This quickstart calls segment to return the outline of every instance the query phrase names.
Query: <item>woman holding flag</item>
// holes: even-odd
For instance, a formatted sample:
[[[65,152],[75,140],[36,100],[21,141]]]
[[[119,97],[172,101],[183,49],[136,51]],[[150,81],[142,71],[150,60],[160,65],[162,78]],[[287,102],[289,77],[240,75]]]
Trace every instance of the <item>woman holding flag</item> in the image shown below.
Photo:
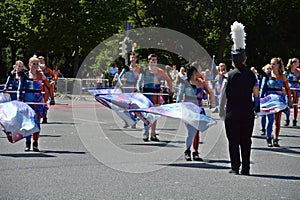
[[[191,102],[201,107],[201,110],[199,114],[201,114],[205,115],[205,112],[203,107],[202,106],[202,100],[207,98],[208,94],[210,98],[210,102],[213,102],[213,96],[211,91],[205,82],[201,77],[200,73],[195,66],[188,66],[187,69],[187,78],[188,86],[186,86],[185,91],[185,101],[187,102]],[[186,124],[187,130],[187,135],[185,143],[186,145],[186,149],[184,153],[186,161],[190,161],[192,160],[191,155],[191,146],[193,146],[193,150],[192,157],[193,155],[193,160],[198,161],[202,161],[202,158],[200,158],[198,150],[200,139],[200,132],[194,127],[188,124]]]
[[[288,100],[288,106],[291,107],[292,105],[290,89],[285,75],[283,74],[284,70],[284,66],[281,58],[278,57],[272,58],[270,64],[272,68],[271,75],[268,79],[268,77],[264,77],[262,80],[260,92],[260,98],[263,98],[269,95],[274,95],[279,96],[279,101],[281,101],[277,103],[283,102],[285,103],[285,93],[287,94]],[[281,120],[282,110],[280,111],[275,113],[274,115],[274,119],[273,121],[271,117],[268,122],[269,123],[274,124],[274,130],[273,145],[272,142],[271,132],[267,131],[266,137],[267,141],[267,146],[270,147],[274,146],[275,147],[280,147],[279,142],[278,144],[279,139],[278,138],[280,130],[280,124]],[[275,105],[277,102],[274,100]],[[273,101],[272,99],[270,101]]]
[[[31,57],[29,60],[29,71],[25,73],[25,75],[20,78],[17,95],[17,100],[27,102],[33,109],[36,112],[37,116],[36,122],[40,127],[40,120],[43,114],[43,109],[44,107],[42,89],[43,91],[43,84],[48,88],[52,87],[49,83],[46,77],[39,69],[39,59],[35,57]],[[32,134],[33,142],[33,151],[39,151],[38,146],[38,140],[40,131]],[[26,142],[25,151],[30,151],[31,145],[31,136],[27,136],[26,138]],[[55,105],[54,96],[51,97],[50,105]]]

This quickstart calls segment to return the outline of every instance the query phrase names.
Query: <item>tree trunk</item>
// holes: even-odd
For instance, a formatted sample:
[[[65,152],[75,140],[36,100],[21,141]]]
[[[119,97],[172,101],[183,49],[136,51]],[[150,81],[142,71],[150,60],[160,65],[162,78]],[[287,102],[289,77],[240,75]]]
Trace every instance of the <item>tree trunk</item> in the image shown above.
[[[225,4],[222,10],[221,9],[220,20],[220,28],[221,26],[220,38],[218,52],[216,59],[216,64],[217,64],[224,61],[223,60],[224,51],[226,47],[226,37],[228,36],[229,30],[229,26],[227,20],[226,13],[227,7]]]
[[[12,65],[14,65],[16,61],[16,49],[14,44],[10,44],[11,50],[11,61]]]

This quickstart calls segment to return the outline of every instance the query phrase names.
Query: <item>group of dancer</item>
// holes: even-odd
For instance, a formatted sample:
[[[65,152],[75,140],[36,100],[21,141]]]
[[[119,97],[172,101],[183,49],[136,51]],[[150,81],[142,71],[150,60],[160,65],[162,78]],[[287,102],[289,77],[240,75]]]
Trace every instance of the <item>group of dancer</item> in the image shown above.
[[[299,60],[295,58],[291,59],[287,67],[288,71],[284,72],[282,61],[280,58],[273,58],[268,69],[271,75],[265,75],[259,80],[257,76],[246,66],[246,59],[244,37],[236,43],[243,45],[239,47],[235,46],[232,52],[232,59],[233,69],[227,73],[225,64],[221,62],[217,69],[218,73],[214,90],[208,86],[206,78],[201,73],[201,67],[195,63],[189,64],[178,73],[182,80],[178,81],[180,92],[177,102],[192,102],[201,108],[199,114],[205,115],[205,111],[203,107],[203,100],[208,100],[220,106],[219,114],[220,118],[224,120],[225,124],[226,135],[228,140],[229,153],[231,162],[231,168],[230,173],[239,174],[239,169],[242,164],[241,174],[246,175],[250,175],[250,157],[255,114],[261,114],[260,100],[271,94],[275,94],[281,97],[283,102],[287,96],[286,107],[291,107],[295,108],[294,115],[293,125],[296,125],[296,121],[298,110],[298,97],[297,91],[299,79],[297,75],[299,72]],[[158,57],[154,54],[149,54],[147,67],[143,69],[136,64],[136,55],[131,53],[130,58],[131,64],[122,70],[119,80],[124,92],[141,92],[152,102],[154,106],[162,104],[161,91],[161,84],[164,79],[170,91],[173,91],[173,86],[171,78],[162,69],[157,66]],[[187,123],[185,123],[187,129],[184,156],[187,161],[202,161],[198,151],[200,139],[200,131],[196,128]],[[265,114],[261,117],[262,121],[268,118],[267,145],[272,146],[279,147],[278,138],[280,127],[281,114],[283,110],[279,110],[278,112]],[[156,120],[150,127],[144,123],[143,139],[146,143],[149,140],[158,142],[160,141],[156,132]],[[237,34],[233,38],[241,36],[245,36],[243,24],[235,22],[232,28],[232,35]],[[272,124],[274,124],[274,129],[273,145],[271,138]],[[293,90],[292,96],[290,90],[290,86]],[[276,100],[273,104],[277,104]],[[124,127],[128,127],[125,123]],[[240,154],[242,158],[241,162]]]
[[[173,84],[170,76],[162,69],[158,65],[158,60],[157,55],[151,53],[148,57],[148,62],[147,67],[143,68],[137,65],[137,57],[135,53],[131,53],[129,56],[130,64],[122,70],[119,76],[119,85],[125,93],[139,92],[143,93],[154,105],[162,105],[161,88],[164,80],[170,92],[174,92]],[[192,102],[201,108],[200,114],[206,115],[201,101],[208,98],[213,103],[213,93],[206,83],[199,69],[200,67],[194,63],[186,66],[186,78],[184,86],[185,94],[184,102]],[[199,146],[200,138],[199,130],[188,124],[186,124],[187,132],[186,142],[184,156],[187,161],[195,160],[196,161],[201,161],[198,150]],[[142,138],[145,142],[149,141],[159,142],[158,134],[156,130],[157,121],[155,120],[150,127],[145,123]],[[130,113],[131,119],[135,118],[134,114]],[[128,124],[125,122],[124,128],[128,128]],[[133,128],[136,128],[134,124]]]
[[[286,121],[285,126],[288,126],[290,123],[290,113],[291,107],[293,110],[293,126],[297,126],[298,106],[298,101],[300,92],[299,87],[300,75],[299,62],[299,58],[293,58],[289,59],[287,66],[285,68],[281,57],[275,57],[271,59],[270,64],[265,65],[262,69],[262,74],[258,76],[260,80],[260,97],[263,98],[269,95],[279,95],[279,102],[286,102],[287,106],[285,109],[278,112],[264,115],[260,117],[261,125],[261,135],[266,135],[267,147],[280,147],[279,142],[279,137],[282,113],[286,113]]]
[[[281,110],[261,115],[262,134],[266,135],[267,147],[280,147],[279,142],[280,125],[282,112],[286,112],[286,126],[290,121],[290,108],[293,108],[293,126],[297,126],[298,100],[300,94],[299,85],[300,76],[299,59],[295,58],[290,59],[285,69],[281,58],[277,57],[271,59],[270,63],[263,68],[263,74],[259,76],[251,71],[246,65],[245,42],[244,26],[236,21],[231,27],[231,32],[234,45],[231,52],[233,69],[227,73],[225,64],[221,63],[217,68],[218,74],[216,78],[214,88],[209,87],[207,80],[201,72],[201,68],[196,61],[181,68],[178,74],[179,94],[175,103],[188,102],[196,105],[199,110],[199,115],[206,115],[203,105],[203,100],[208,100],[213,107],[217,106],[220,118],[224,121],[231,165],[230,173],[239,174],[240,165],[242,165],[241,174],[250,175],[250,168],[251,140],[254,124],[255,114],[261,113],[261,100],[271,95],[277,95],[280,102],[288,106]],[[29,60],[27,71],[22,61],[17,61],[11,73],[7,79],[3,92],[9,93],[11,101],[17,100],[28,103],[36,113],[36,122],[40,129],[40,122],[47,123],[48,100],[50,105],[55,105],[54,94],[54,86],[58,78],[56,74],[46,66],[44,57],[33,56]],[[163,104],[162,89],[164,81],[170,93],[174,93],[173,79],[162,69],[158,65],[158,56],[151,53],[147,58],[148,62],[145,68],[138,66],[136,53],[130,53],[129,57],[130,65],[123,68],[118,78],[118,85],[124,93],[142,93],[155,106]],[[185,121],[187,132],[185,143],[184,158],[188,161],[203,161],[199,154],[200,130]],[[142,135],[143,142],[151,141],[156,142],[160,141],[156,130],[157,120],[153,120],[150,127],[145,121]],[[40,132],[36,132],[26,138],[25,151],[30,151],[32,146],[32,151],[39,151],[38,142]],[[138,121],[138,113],[126,111],[128,115],[134,123],[130,128],[135,128]],[[124,121],[124,128],[130,127],[128,123]],[[272,103],[276,105],[277,101]]]
[[[57,76],[50,68],[46,67],[45,60],[43,56],[34,56],[29,59],[28,66],[28,71],[25,67],[23,62],[19,60],[15,63],[11,72],[8,77],[5,85],[3,91],[10,94],[10,101],[14,101],[14,100],[26,102],[36,113],[36,123],[40,130],[40,123],[41,119],[43,119],[42,123],[47,123],[47,112],[49,108],[47,104],[50,97],[49,105],[55,105],[54,94],[54,85],[57,80]],[[25,151],[31,151],[31,143],[32,145],[32,150],[38,152],[39,150],[38,145],[38,141],[40,132],[36,132],[31,135],[25,138]],[[51,82],[49,80],[51,76]]]
[[[231,157],[234,164],[233,173],[237,172],[236,168],[240,163],[237,155],[238,135],[241,132],[249,133],[244,135],[242,145],[242,154],[246,156],[244,166],[242,170],[244,174],[249,174],[250,166],[250,157],[251,139],[254,123],[254,114],[260,112],[259,103],[259,99],[274,94],[280,95],[284,100],[287,96],[287,105],[294,108],[294,124],[296,123],[298,108],[298,90],[294,90],[291,96],[290,87],[293,89],[298,88],[299,75],[299,60],[295,58],[291,59],[287,67],[288,71],[284,72],[281,58],[273,58],[268,66],[269,73],[259,78],[245,65],[246,57],[245,60],[240,60],[236,61],[233,59],[234,68],[227,73],[225,64],[221,63],[217,66],[218,72],[217,81],[214,91],[208,86],[207,81],[200,71],[201,67],[196,65],[196,63],[189,64],[178,73],[185,78],[179,82],[181,90],[184,90],[184,98],[180,97],[178,102],[192,102],[201,108],[200,114],[205,114],[202,101],[207,99],[219,106],[219,100],[221,93],[221,88],[228,85],[230,75],[235,76],[234,71],[239,68],[243,69],[246,68],[252,73],[247,75],[249,80],[242,80],[253,86],[250,93],[246,90],[237,87],[243,85],[236,83],[236,89],[233,85],[229,86],[239,93],[229,98],[225,95],[226,103],[222,102],[220,116],[225,119],[225,128],[228,132],[227,135],[229,142],[229,148]],[[123,69],[119,77],[119,84],[125,93],[137,92],[141,92],[155,105],[161,105],[161,84],[164,79],[171,91],[173,90],[172,80],[162,69],[157,66],[157,56],[153,54],[148,55],[148,66],[144,69],[137,65],[137,57],[133,52],[130,56],[131,65]],[[263,127],[265,127],[267,117],[268,123],[266,130],[267,144],[270,146],[280,147],[278,140],[280,128],[281,111],[274,113],[261,116],[261,122]],[[199,130],[186,123],[187,133],[185,144],[184,158],[188,161],[194,160],[197,161],[202,161],[198,151],[200,139]],[[156,132],[156,120],[150,127],[144,123],[143,140],[146,142],[150,140],[158,142],[160,141]],[[239,131],[237,127],[235,120],[240,117],[241,114],[247,122]],[[271,134],[274,125],[274,129],[273,144]],[[255,96],[249,99],[249,94],[253,94]],[[248,95],[240,95],[244,92],[249,93]],[[247,102],[244,107],[241,101]],[[246,98],[242,100],[238,98],[242,96]],[[132,113],[131,118],[137,118]],[[129,126],[125,123],[124,129]],[[239,70],[235,73],[242,73]],[[251,77],[255,78],[254,83]],[[244,117],[245,113],[247,113],[247,117]],[[133,128],[137,127],[134,124]],[[253,98],[255,102],[253,105]],[[226,83],[223,83],[224,79]]]

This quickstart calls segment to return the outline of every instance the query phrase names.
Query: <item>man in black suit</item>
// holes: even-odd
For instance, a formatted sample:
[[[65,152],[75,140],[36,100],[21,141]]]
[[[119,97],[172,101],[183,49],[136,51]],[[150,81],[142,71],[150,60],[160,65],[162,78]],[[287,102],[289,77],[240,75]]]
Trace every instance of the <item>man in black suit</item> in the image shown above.
[[[259,100],[259,95],[258,80],[254,74],[245,64],[247,58],[245,52],[245,43],[244,45],[233,48],[231,52],[232,58],[232,62],[234,69],[228,72],[226,75],[222,85],[220,101],[220,110],[219,114],[220,118],[225,120],[225,126],[226,134],[229,144],[229,152],[231,164],[231,168],[230,173],[239,174],[239,170],[241,162],[240,159],[240,152],[241,150],[242,166],[241,174],[246,175],[250,175],[250,161],[251,145],[252,143],[251,138],[254,126],[255,112],[259,112],[260,107]],[[239,31],[238,36],[243,35],[245,36],[243,24],[236,22],[231,26],[233,38],[234,39],[235,31]],[[241,41],[236,43],[241,44]],[[244,41],[244,38],[240,39]],[[254,102],[252,98],[252,97],[254,97]]]

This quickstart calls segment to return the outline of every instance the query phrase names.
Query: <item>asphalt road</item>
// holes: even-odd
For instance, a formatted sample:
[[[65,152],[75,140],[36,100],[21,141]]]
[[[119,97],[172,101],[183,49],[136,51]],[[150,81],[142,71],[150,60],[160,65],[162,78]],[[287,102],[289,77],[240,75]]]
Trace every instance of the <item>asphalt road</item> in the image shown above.
[[[184,125],[177,120],[160,117],[157,129],[161,142],[143,142],[141,138],[143,127],[141,121],[135,129],[127,128],[123,130],[121,120],[112,111],[102,107],[95,101],[58,99],[57,102],[69,103],[69,105],[57,105],[50,108],[48,124],[42,124],[42,130],[39,144],[40,152],[24,152],[24,141],[22,140],[14,144],[10,144],[3,133],[0,138],[0,199],[252,199],[300,199],[300,127],[282,127],[280,135],[281,148],[267,148],[265,139],[260,134],[259,120],[256,120],[253,138],[251,161],[251,176],[235,175],[229,174],[230,166],[226,139],[222,121],[218,120],[218,124],[201,134],[200,156],[205,160],[201,162],[188,162],[184,160],[183,155],[186,130]],[[207,109],[207,114],[217,119],[217,114],[213,114]]]

